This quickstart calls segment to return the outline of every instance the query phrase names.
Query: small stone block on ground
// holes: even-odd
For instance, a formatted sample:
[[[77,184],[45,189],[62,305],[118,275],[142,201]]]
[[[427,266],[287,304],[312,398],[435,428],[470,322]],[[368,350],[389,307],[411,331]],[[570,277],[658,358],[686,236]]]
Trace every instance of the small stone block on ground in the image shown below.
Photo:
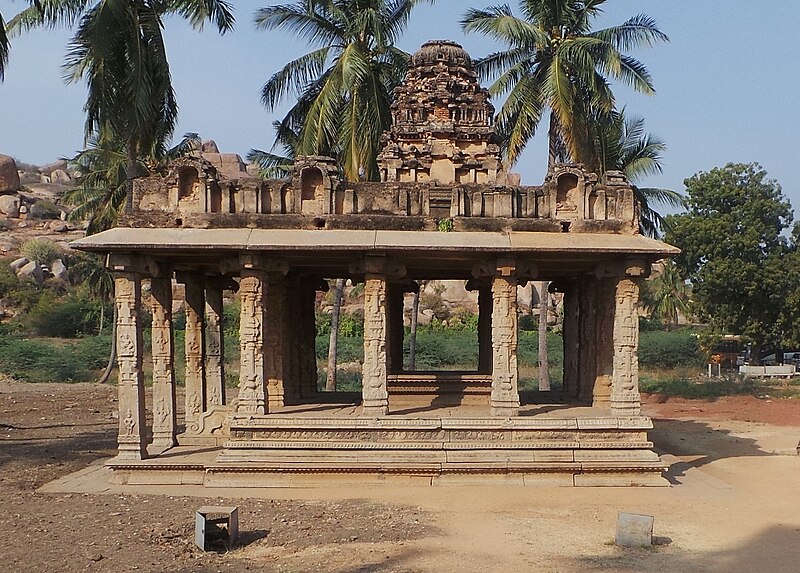
[[[196,511],[195,522],[195,543],[202,551],[225,549],[231,549],[238,538],[238,507],[203,506]]]
[[[652,545],[652,540],[654,520],[653,516],[620,512],[617,519],[615,541],[616,546],[631,547],[648,547]]]

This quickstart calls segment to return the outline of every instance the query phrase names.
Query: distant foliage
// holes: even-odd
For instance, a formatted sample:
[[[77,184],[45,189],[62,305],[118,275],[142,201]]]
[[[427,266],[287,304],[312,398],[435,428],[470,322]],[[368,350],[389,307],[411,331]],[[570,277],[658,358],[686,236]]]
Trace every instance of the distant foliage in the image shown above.
[[[364,328],[364,320],[363,313],[359,312],[349,313],[341,312],[339,319],[339,337],[359,337],[363,336]],[[317,313],[317,336],[329,336],[331,327],[331,314],[327,313]]]
[[[38,339],[30,340],[4,334],[0,339],[0,372],[20,380],[31,382],[81,382],[94,380],[98,370],[104,367],[107,361],[111,343],[110,336],[88,338],[61,344],[48,340]]]
[[[640,380],[640,391],[647,393],[654,393],[692,399],[700,399],[717,398],[722,396],[754,394],[759,390],[755,380],[749,379],[727,378],[710,380],[696,381],[682,376],[665,378],[652,378],[648,376],[642,376]]]
[[[32,219],[58,219],[61,215],[61,211],[53,202],[46,200],[37,200],[30,208],[29,214]]]
[[[702,367],[705,362],[705,358],[699,346],[697,337],[689,330],[683,329],[672,331],[645,331],[640,333],[639,362],[642,367],[652,368]]]
[[[20,250],[25,257],[42,265],[48,265],[63,255],[62,249],[55,243],[47,239],[39,238],[30,239],[23,243]]]
[[[98,327],[101,302],[90,298],[80,291],[71,294],[64,297],[59,297],[51,291],[45,289],[41,296],[22,320],[24,326],[33,334],[40,336],[71,338],[83,334],[96,334]]]

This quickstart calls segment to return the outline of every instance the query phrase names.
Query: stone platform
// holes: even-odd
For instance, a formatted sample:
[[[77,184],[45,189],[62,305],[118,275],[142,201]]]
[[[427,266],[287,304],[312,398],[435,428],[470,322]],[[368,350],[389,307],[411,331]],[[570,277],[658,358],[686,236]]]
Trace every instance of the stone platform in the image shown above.
[[[190,483],[212,487],[279,487],[347,483],[371,483],[382,480],[436,484],[468,484],[500,480],[525,485],[543,484],[573,486],[649,486],[668,485],[662,474],[666,465],[653,450],[646,432],[653,427],[649,417],[617,418],[594,408],[547,406],[523,406],[520,417],[502,418],[482,416],[486,407],[464,406],[444,408],[405,406],[386,418],[359,417],[357,405],[290,406],[277,413],[264,416],[233,416],[230,420],[230,437],[222,447],[180,447],[154,458],[137,462],[109,461],[117,483],[146,484]]]

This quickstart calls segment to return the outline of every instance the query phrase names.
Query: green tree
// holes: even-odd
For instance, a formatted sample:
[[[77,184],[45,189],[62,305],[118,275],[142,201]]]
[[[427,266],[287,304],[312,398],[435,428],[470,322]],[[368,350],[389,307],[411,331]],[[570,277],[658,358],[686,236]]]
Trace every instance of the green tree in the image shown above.
[[[651,317],[664,321],[668,331],[677,325],[679,316],[689,314],[689,289],[678,270],[674,261],[665,259],[660,273],[651,281],[646,284],[643,294],[643,304],[650,313]]]
[[[380,150],[382,133],[391,126],[390,106],[394,88],[403,80],[410,55],[393,45],[406,27],[411,11],[421,0],[299,0],[291,5],[268,6],[258,10],[255,20],[260,29],[282,29],[304,38],[316,49],[288,63],[268,80],[262,91],[262,101],[272,111],[286,95],[297,94],[297,101],[281,122],[278,140],[282,129],[298,135],[295,151],[299,155],[330,155],[337,158],[346,178],[376,180],[379,176],[376,158]]]
[[[4,80],[5,69],[8,61],[10,46],[7,34],[6,33],[5,23],[1,13],[0,15],[0,81]]]
[[[637,184],[643,177],[662,173],[661,157],[667,146],[662,140],[646,132],[644,126],[644,119],[636,116],[626,116],[624,107],[620,112],[615,110],[608,114],[602,114],[593,121],[594,131],[596,158],[586,166],[600,174],[612,170],[622,171],[633,185],[635,194],[640,206],[640,229],[643,235],[657,237],[664,230],[664,218],[654,207],[655,203],[683,210],[686,206],[683,196],[676,191],[660,188],[639,187]]]
[[[66,204],[75,208],[70,212],[69,219],[74,222],[87,221],[86,233],[90,235],[105,230],[114,226],[126,201],[128,177],[127,156],[123,142],[107,138],[101,141],[91,137],[88,147],[69,160],[70,165],[78,174],[75,187],[64,194],[61,200]],[[149,174],[163,167],[171,160],[190,154],[200,146],[199,134],[187,133],[177,145],[160,155],[137,160],[137,172]]]
[[[766,172],[757,164],[730,164],[697,174],[686,180],[688,213],[668,216],[667,241],[683,250],[674,260],[678,270],[691,280],[694,310],[719,332],[749,336],[754,342],[756,359],[764,343],[780,344],[786,337],[790,314],[787,300],[796,289],[797,271],[795,245],[785,235],[792,222],[792,210],[778,183],[767,178]]]
[[[462,20],[464,32],[478,32],[496,39],[508,46],[507,50],[494,53],[478,61],[477,69],[483,77],[496,79],[489,89],[493,96],[509,94],[497,117],[497,128],[503,142],[504,152],[510,163],[515,162],[529,140],[533,137],[546,110],[550,110],[549,139],[549,164],[573,160],[589,164],[594,154],[591,119],[596,112],[609,113],[614,109],[614,97],[608,79],[617,80],[642,93],[654,94],[650,73],[642,63],[621,51],[669,40],[648,16],[638,15],[615,27],[592,31],[591,22],[601,11],[606,0],[520,0],[523,19],[514,15],[508,5],[491,6],[483,10],[469,9]]]
[[[234,20],[230,5],[223,0],[48,0],[24,10],[11,21],[10,27],[15,30],[44,25],[77,24],[77,29],[70,43],[64,67],[68,83],[87,80],[88,94],[85,106],[87,140],[94,136],[102,147],[110,142],[123,141],[126,155],[126,211],[132,208],[133,179],[143,174],[139,168],[141,159],[163,154],[174,130],[178,111],[162,34],[165,18],[176,15],[188,20],[195,28],[201,28],[206,21],[212,21],[222,34],[233,28]]]

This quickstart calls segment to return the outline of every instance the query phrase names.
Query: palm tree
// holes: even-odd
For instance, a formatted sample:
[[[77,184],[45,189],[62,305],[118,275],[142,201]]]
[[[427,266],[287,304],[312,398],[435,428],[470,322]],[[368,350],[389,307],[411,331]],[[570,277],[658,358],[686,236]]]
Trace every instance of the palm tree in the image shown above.
[[[663,320],[668,330],[677,325],[679,315],[689,315],[689,288],[672,260],[664,260],[660,274],[647,284],[643,304],[650,312],[652,317]]]
[[[109,141],[123,141],[126,157],[126,211],[132,208],[133,179],[144,173],[139,169],[141,158],[162,155],[174,129],[178,111],[162,34],[165,18],[174,15],[185,17],[195,28],[201,28],[206,21],[212,21],[222,34],[233,28],[234,21],[230,4],[223,0],[103,0],[41,0],[41,7],[35,5],[23,11],[12,20],[9,26],[12,30],[27,29],[40,25],[79,24],[70,44],[65,65],[66,81],[72,83],[85,79],[88,85],[86,132],[87,140],[94,136],[102,146]]]
[[[87,148],[68,161],[74,170],[79,174],[75,182],[76,186],[61,197],[65,204],[74,207],[69,216],[70,220],[74,222],[87,221],[86,234],[90,235],[114,227],[125,203],[127,195],[128,171],[127,156],[124,143],[107,138],[100,142],[97,138],[90,138]],[[151,173],[164,167],[169,161],[189,154],[200,147],[200,139],[197,133],[187,133],[177,145],[158,156],[139,159],[136,168],[138,173]]]
[[[5,23],[1,13],[0,16],[0,82],[4,79],[5,68],[8,62],[10,46],[6,32]]]
[[[623,172],[631,183],[640,206],[640,229],[643,235],[657,237],[665,227],[664,217],[653,208],[655,203],[679,209],[686,208],[684,197],[679,193],[670,189],[638,187],[636,182],[647,176],[662,173],[661,157],[667,146],[661,139],[645,132],[644,119],[636,116],[627,116],[624,109],[594,118],[596,155],[587,166],[598,173],[614,170]]]
[[[329,155],[337,157],[346,178],[376,180],[379,176],[376,158],[380,150],[382,133],[391,126],[390,106],[394,88],[403,80],[410,56],[393,45],[406,27],[412,9],[422,0],[297,0],[296,4],[263,7],[256,13],[255,22],[262,29],[282,29],[305,38],[316,49],[287,64],[267,81],[262,90],[262,102],[272,111],[282,99],[291,94],[297,95],[297,101],[281,122],[282,128],[298,135],[296,150],[298,155]]]
[[[509,94],[497,117],[498,134],[502,137],[504,152],[509,162],[514,164],[529,140],[533,137],[546,110],[550,110],[549,141],[549,163],[572,161],[583,162],[592,155],[591,118],[596,111],[610,113],[615,106],[609,78],[619,81],[644,94],[654,94],[654,89],[650,75],[643,63],[619,51],[669,40],[646,15],[635,16],[618,26],[596,31],[591,30],[591,20],[600,13],[605,0],[520,0],[524,18],[515,17],[507,5],[492,6],[483,10],[469,9],[462,20],[464,32],[478,32],[504,42],[510,49],[489,55],[475,64],[482,77],[496,78],[489,91],[494,96]]]

